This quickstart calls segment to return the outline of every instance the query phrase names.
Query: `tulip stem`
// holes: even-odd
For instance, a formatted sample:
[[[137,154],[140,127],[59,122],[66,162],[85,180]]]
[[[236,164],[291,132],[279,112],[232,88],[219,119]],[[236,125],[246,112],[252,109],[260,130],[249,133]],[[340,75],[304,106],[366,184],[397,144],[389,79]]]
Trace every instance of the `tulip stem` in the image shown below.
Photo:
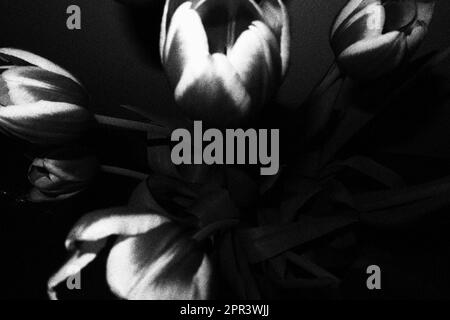
[[[124,129],[134,130],[138,131],[147,132],[151,131],[156,125],[148,123],[118,118],[111,117],[102,115],[95,115],[95,118],[99,124],[105,125],[117,128]]]
[[[101,171],[112,174],[130,178],[138,180],[145,180],[148,176],[148,174],[128,169],[117,167],[105,165],[101,165]]]
[[[313,99],[316,97],[321,95],[327,90],[337,81],[342,78],[342,75],[335,61],[329,68],[324,76],[318,84],[313,90],[310,95],[308,99]]]
[[[336,98],[324,104],[321,103],[321,98],[325,95],[327,91],[335,85],[337,81],[344,79],[335,61],[330,67],[323,78],[312,91],[306,101],[306,105],[309,111],[308,119],[309,129],[307,135],[310,138],[314,137],[321,131],[331,118],[333,108],[341,90],[340,87],[337,92]]]
[[[312,262],[298,255],[291,252],[287,252],[289,253],[286,253],[286,258],[291,262],[301,268],[309,272],[315,276],[319,278],[327,278],[331,279],[337,283],[341,282],[340,281],[336,276],[324,269]]]
[[[145,118],[150,120],[154,128],[158,128],[165,131],[169,133],[174,130],[180,128],[187,128],[192,127],[193,121],[189,120],[188,118],[175,116],[169,116],[155,113],[149,108],[144,108],[128,105],[121,105],[121,107],[138,115]]]

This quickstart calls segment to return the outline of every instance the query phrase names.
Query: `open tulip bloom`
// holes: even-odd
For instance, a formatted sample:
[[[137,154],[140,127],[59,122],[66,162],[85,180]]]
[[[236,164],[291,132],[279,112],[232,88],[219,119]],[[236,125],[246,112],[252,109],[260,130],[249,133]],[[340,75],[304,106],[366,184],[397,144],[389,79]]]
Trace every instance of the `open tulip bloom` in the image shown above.
[[[55,64],[43,58],[28,52],[16,49],[2,48],[0,52],[0,130],[8,135],[36,144],[47,145],[61,144],[78,139],[87,128],[91,120],[91,114],[86,108],[88,101],[88,96],[85,90],[78,80],[68,72]]]
[[[288,15],[281,0],[263,0],[259,1],[247,0],[167,0],[162,23],[160,49],[162,62],[170,82],[174,89],[175,100],[191,119],[204,121],[211,125],[222,127],[237,125],[246,119],[249,115],[262,106],[271,98],[286,73],[289,57],[289,34]]]
[[[331,43],[337,59],[338,64],[343,71],[349,75],[358,78],[375,78],[391,71],[398,66],[414,52],[422,41],[426,34],[434,11],[435,1],[431,0],[351,0],[342,10],[336,19],[331,32]]]
[[[212,268],[210,259],[190,230],[172,221],[169,217],[169,213],[158,204],[150,193],[146,181],[138,186],[132,195],[127,206],[95,211],[83,217],[73,228],[66,241],[66,247],[74,252],[72,256],[67,262],[48,282],[49,293],[51,298],[57,298],[55,289],[57,285],[78,274],[84,267],[90,263],[105,246],[109,236],[119,236],[109,253],[106,268],[106,278],[112,292],[118,297],[124,299],[166,300],[207,299],[210,295]]]

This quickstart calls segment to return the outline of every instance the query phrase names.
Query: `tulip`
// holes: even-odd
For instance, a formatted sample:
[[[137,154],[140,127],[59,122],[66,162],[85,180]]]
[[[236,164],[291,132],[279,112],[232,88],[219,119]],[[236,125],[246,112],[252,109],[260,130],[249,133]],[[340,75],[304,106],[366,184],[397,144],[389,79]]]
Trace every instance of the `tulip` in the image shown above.
[[[335,20],[331,33],[331,44],[337,58],[337,62],[342,71],[354,78],[373,79],[392,71],[409,58],[415,51],[424,38],[426,34],[434,12],[435,1],[429,0],[351,0],[342,10]]]
[[[286,9],[281,0],[262,0],[257,3],[253,0],[167,0],[164,12],[161,30],[160,52],[163,65],[171,85],[174,89],[174,96],[177,103],[192,120],[203,120],[206,124],[221,127],[237,125],[246,119],[271,98],[286,73],[289,57],[289,27]]]
[[[97,172],[99,165],[96,157],[88,155],[84,155],[61,159],[61,152],[51,154],[46,157],[36,158],[30,166],[28,174],[28,178],[33,187],[28,197],[30,201],[35,202],[53,201],[66,199],[77,194],[85,189],[94,178]]]
[[[48,282],[49,294],[52,299],[57,299],[55,287],[59,284],[76,275],[93,260],[104,247],[109,236],[119,236],[109,253],[106,266],[106,278],[112,292],[119,298],[134,300],[176,300],[207,299],[210,295],[212,267],[208,256],[188,229],[184,228],[170,220],[167,213],[154,199],[144,181],[133,193],[127,206],[96,211],[85,216],[78,221],[67,238],[66,247],[74,251],[73,255],[67,262]]]
[[[53,63],[43,58],[28,52],[16,49],[2,48],[0,52],[0,131],[8,135],[22,139],[31,143],[45,145],[61,144],[77,139],[86,130],[91,119],[90,112],[86,108],[88,101],[88,95],[79,81],[70,73]]]

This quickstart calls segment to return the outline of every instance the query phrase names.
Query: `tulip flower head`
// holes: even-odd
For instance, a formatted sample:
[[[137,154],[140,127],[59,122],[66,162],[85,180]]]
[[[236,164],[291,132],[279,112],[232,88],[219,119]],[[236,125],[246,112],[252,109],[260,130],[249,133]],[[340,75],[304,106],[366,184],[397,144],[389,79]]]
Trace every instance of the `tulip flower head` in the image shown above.
[[[36,158],[30,166],[28,174],[28,178],[33,187],[29,195],[29,200],[33,202],[38,202],[53,201],[65,199],[77,194],[86,188],[94,178],[97,172],[99,166],[98,161],[95,156],[86,155],[75,157],[65,158],[61,158],[57,152],[46,157],[40,158]]]
[[[88,103],[88,96],[85,90],[78,80],[68,72],[55,64],[43,58],[28,52],[16,49],[2,48],[0,52],[0,131],[14,137],[22,139],[31,143],[46,145],[60,144],[77,139],[86,129],[92,117],[86,107]]]
[[[434,12],[435,0],[351,0],[342,10],[335,20],[331,33],[331,44],[336,56],[338,65],[347,74],[356,78],[372,79],[390,72],[411,56],[425,37]]]
[[[262,0],[257,3],[253,0],[167,0],[162,23],[160,48],[161,60],[173,89],[176,102],[192,120],[202,120],[208,124],[223,127],[238,124],[270,99],[286,73],[289,57],[289,29],[287,12],[281,0]]]
[[[63,266],[48,282],[49,294],[51,298],[57,298],[55,287],[78,273],[94,259],[104,247],[109,236],[119,236],[110,251],[106,265],[106,278],[112,292],[119,298],[133,300],[193,300],[206,299],[210,296],[212,265],[206,252],[192,236],[189,230],[182,227],[168,218],[168,213],[158,204],[150,193],[145,181],[134,192],[129,201],[128,206],[95,211],[81,218],[72,229],[67,238],[66,247],[74,252],[72,257]]]

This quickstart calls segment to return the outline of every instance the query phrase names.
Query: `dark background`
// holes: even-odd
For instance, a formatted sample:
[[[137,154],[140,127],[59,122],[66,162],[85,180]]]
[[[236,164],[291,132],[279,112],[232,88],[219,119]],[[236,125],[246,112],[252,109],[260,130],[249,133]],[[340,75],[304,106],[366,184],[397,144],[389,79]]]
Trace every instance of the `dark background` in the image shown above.
[[[111,0],[0,0],[0,47],[15,47],[31,51],[54,61],[72,72],[82,80],[92,95],[92,107],[98,113],[133,117],[120,108],[120,104],[129,104],[170,115],[175,115],[176,111],[172,95],[158,61],[159,26],[163,1],[159,0],[147,8],[131,9]],[[2,249],[0,264],[2,287],[0,298],[46,298],[45,283],[49,276],[62,262],[65,256],[63,245],[65,235],[80,213],[92,209],[83,205],[94,201],[99,206],[103,206],[123,203],[127,196],[117,189],[116,185],[127,186],[128,181],[108,183],[108,177],[103,177],[103,184],[82,201],[71,202],[56,206],[50,210],[19,205],[7,198],[1,198],[0,242]],[[290,0],[288,4],[291,16],[292,37],[291,66],[288,76],[279,93],[279,104],[291,109],[296,107],[328,68],[333,58],[328,42],[328,32],[333,19],[346,0]],[[392,254],[387,254],[381,264],[394,265],[403,273],[388,272],[387,277],[394,285],[385,289],[386,297],[441,297],[443,292],[447,292],[447,272],[450,262],[437,253],[447,252],[450,240],[436,242],[432,240],[418,248],[414,240],[418,234],[407,234],[401,241],[392,241],[388,236],[380,241],[385,248],[394,250]],[[430,33],[421,50],[425,51],[450,45],[450,2],[441,0],[437,5],[436,14],[431,25]],[[8,156],[2,156],[1,165],[8,170],[2,172],[2,181],[13,181],[19,186],[28,183],[22,177],[27,168],[27,163],[18,163],[8,148]],[[82,30],[69,31],[66,27],[66,8],[72,4],[80,5],[82,12]],[[84,276],[94,281],[82,281],[87,284],[100,282],[97,274],[87,272]],[[358,291],[354,291],[350,280],[349,296],[358,298]],[[426,273],[434,275],[433,279],[416,277]],[[417,251],[421,252],[420,260],[415,258]],[[95,293],[95,289],[92,297],[104,297]],[[402,252],[402,256],[396,256],[395,252]]]

